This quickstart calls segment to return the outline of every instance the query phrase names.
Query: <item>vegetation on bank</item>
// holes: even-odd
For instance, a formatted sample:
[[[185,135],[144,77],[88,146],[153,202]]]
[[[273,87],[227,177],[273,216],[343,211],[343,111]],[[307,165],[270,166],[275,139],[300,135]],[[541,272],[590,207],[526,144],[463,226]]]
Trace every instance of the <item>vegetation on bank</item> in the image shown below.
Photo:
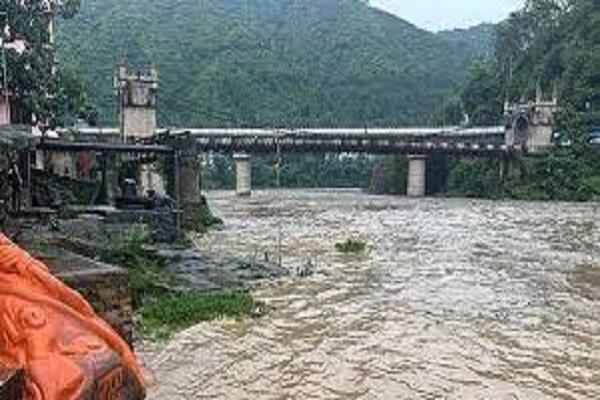
[[[132,228],[120,238],[109,245],[102,247],[99,253],[102,260],[125,268],[128,272],[129,282],[134,298],[134,304],[138,311],[138,327],[143,334],[151,338],[161,339],[168,338],[171,334],[199,323],[225,317],[238,318],[260,315],[263,306],[254,300],[251,294],[233,291],[199,292],[190,287],[189,283],[169,272],[166,266],[166,260],[149,247],[149,235],[144,229]]]
[[[138,306],[175,291],[184,283],[166,270],[166,260],[158,255],[156,251],[147,246],[150,242],[150,233],[139,227],[134,227],[125,232],[122,236],[105,246],[101,246],[99,250],[99,256],[102,261],[125,268],[128,273],[128,281],[134,297],[135,302]]]
[[[205,196],[201,196],[201,200],[200,203],[190,204],[183,204],[184,214],[182,220],[182,228],[189,232],[203,234],[213,227],[222,225],[224,220],[214,215],[208,204],[207,200]]]
[[[335,247],[338,252],[345,254],[352,254],[356,255],[365,253],[367,249],[367,244],[363,241],[355,239],[348,239],[344,242],[336,243]]]
[[[501,178],[499,161],[489,160],[464,159],[456,162],[455,166],[451,169],[447,185],[447,195],[486,198],[528,200],[589,201],[600,199],[600,156],[590,151],[584,150],[578,152],[566,149],[557,149],[545,155],[523,159],[521,164],[516,165],[516,175],[512,177],[508,176]]]
[[[202,322],[223,318],[242,318],[259,316],[264,306],[247,293],[233,291],[231,292],[191,292],[174,294],[161,297],[148,305],[142,307],[139,313],[139,325],[142,332],[152,338],[163,339],[168,337],[175,332],[183,330]]]
[[[494,57],[475,67],[471,79],[460,95],[449,101],[439,120],[458,122],[463,113],[468,113],[474,124],[485,125],[502,123],[503,101],[517,102],[521,97],[532,99],[539,84],[548,97],[555,89],[559,97],[560,111],[555,129],[557,148],[544,156],[525,159],[519,178],[500,181],[494,177],[499,168],[496,161],[480,161],[464,160],[456,162],[449,176],[448,192],[483,197],[503,197],[538,200],[567,200],[584,201],[600,198],[600,153],[588,147],[589,135],[592,129],[600,125],[600,29],[600,3],[594,0],[574,0],[567,2],[555,0],[528,0],[522,9],[514,13],[497,27]]]

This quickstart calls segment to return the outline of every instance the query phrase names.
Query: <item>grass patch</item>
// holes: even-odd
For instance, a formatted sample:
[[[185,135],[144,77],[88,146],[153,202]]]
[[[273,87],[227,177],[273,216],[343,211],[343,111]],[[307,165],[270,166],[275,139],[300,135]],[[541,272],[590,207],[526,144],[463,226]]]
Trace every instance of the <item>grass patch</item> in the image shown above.
[[[335,247],[338,252],[345,254],[361,254],[367,251],[367,244],[362,241],[353,239],[349,239],[342,243],[335,243]]]
[[[188,328],[202,322],[215,320],[221,318],[239,318],[259,316],[263,308],[262,303],[257,302],[250,294],[241,292],[189,292],[160,297],[153,303],[143,307],[140,313],[139,326],[144,334],[153,338],[160,339],[168,338],[171,334]]]
[[[119,239],[113,241],[110,245],[99,248],[99,256],[102,261],[125,268],[128,272],[129,284],[134,296],[134,304],[140,305],[156,297],[172,293],[175,287],[181,286],[184,282],[166,271],[165,265],[166,261],[153,250],[147,247],[150,242],[150,235],[146,230],[139,228],[132,228],[123,234]]]

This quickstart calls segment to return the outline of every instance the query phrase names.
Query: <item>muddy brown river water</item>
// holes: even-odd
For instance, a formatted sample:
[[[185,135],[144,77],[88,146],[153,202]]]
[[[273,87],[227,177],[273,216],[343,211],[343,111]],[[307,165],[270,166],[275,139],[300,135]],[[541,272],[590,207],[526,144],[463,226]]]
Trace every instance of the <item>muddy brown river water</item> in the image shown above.
[[[247,257],[264,257],[265,251],[276,259],[279,230],[282,234],[283,264],[295,271],[311,263],[315,274],[260,284],[254,294],[274,309],[262,319],[201,324],[175,336],[170,342],[148,347],[144,356],[157,381],[149,392],[152,399],[600,399],[600,204],[500,202],[457,199],[412,199],[367,195],[357,191],[305,191],[259,192],[249,199],[236,199],[231,192],[209,192],[209,203],[226,222],[226,227],[201,239],[202,248]],[[338,255],[334,243],[358,237],[369,243],[369,252],[361,256]]]

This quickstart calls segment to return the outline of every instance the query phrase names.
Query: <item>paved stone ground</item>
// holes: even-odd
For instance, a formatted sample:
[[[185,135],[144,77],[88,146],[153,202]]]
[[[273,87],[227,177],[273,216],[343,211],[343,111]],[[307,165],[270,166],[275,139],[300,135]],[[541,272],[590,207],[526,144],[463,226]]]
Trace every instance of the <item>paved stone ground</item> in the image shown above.
[[[199,290],[244,289],[256,281],[276,279],[289,274],[287,269],[271,263],[266,262],[250,261],[238,258],[213,254],[205,254],[197,250],[189,249],[180,250],[170,249],[161,249],[157,253],[168,260],[167,265],[168,270],[176,276],[189,282],[193,288]]]

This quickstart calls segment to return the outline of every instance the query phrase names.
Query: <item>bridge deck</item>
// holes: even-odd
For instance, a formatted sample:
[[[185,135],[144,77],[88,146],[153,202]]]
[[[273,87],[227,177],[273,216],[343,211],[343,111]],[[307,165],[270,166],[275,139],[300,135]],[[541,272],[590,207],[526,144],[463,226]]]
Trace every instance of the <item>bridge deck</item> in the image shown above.
[[[128,146],[113,144],[94,148],[91,143],[70,144],[63,142],[43,145],[48,149],[76,151],[78,146],[101,151],[140,152],[165,152],[167,147],[171,146],[173,141],[185,137],[194,139],[197,152],[221,152],[274,153],[278,151],[296,153],[312,152],[392,154],[428,154],[433,153],[466,154],[481,156],[493,156],[509,153],[521,153],[523,148],[505,145],[503,126],[469,128],[453,127],[425,128],[329,128],[291,129],[239,129],[235,128],[163,129],[157,130],[157,135],[143,140],[146,147],[136,149],[133,144]],[[84,138],[93,135],[115,135],[119,132],[110,128],[85,128],[78,131]]]

